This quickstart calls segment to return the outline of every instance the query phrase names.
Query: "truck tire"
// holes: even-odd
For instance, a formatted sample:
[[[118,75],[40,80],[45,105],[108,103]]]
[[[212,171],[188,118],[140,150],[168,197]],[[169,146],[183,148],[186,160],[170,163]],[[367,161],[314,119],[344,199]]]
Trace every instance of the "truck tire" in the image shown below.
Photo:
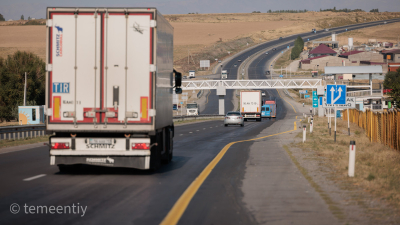
[[[73,173],[77,172],[77,167],[73,165],[65,165],[61,164],[63,165],[58,165],[59,171],[60,173],[64,174]]]
[[[150,170],[152,171],[156,171],[161,166],[162,158],[161,151],[162,153],[162,132],[157,133],[155,134],[157,135],[151,136],[151,145],[155,143],[159,143],[158,144],[157,146],[153,146],[150,150],[151,155],[150,156]]]
[[[172,160],[173,154],[173,138],[174,134],[173,133],[173,128],[171,127],[169,127],[165,129],[165,135],[166,141],[165,139],[166,147],[166,151],[165,153],[162,157],[163,160],[161,161],[165,164],[167,164]]]

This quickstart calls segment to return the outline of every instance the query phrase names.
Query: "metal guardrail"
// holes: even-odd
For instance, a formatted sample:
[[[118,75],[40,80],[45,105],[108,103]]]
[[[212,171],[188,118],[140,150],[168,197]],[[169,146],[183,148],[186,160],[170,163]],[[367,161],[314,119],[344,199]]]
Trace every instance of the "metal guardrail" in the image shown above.
[[[371,91],[369,90],[363,90],[359,91],[349,91],[345,94],[347,94],[347,97],[351,97],[364,96],[371,96]],[[383,94],[382,95],[382,90],[372,90],[372,96],[382,96]]]
[[[222,119],[226,116],[225,115],[207,114],[203,114],[205,115],[191,116],[177,116],[173,117],[173,121],[176,122],[182,121],[195,120],[213,119]]]
[[[199,91],[197,95],[198,100],[200,97],[201,99],[201,95],[202,96],[204,91],[203,90],[203,89]]]
[[[4,140],[8,139],[9,140],[13,139],[13,140],[17,139],[32,138],[38,137],[46,135],[46,131],[45,130],[46,126],[44,124],[42,125],[26,125],[12,126],[8,126],[0,127],[0,140]],[[205,115],[191,116],[177,116],[173,117],[173,121],[175,122],[180,121],[195,120],[214,119],[222,119],[226,116],[224,115],[208,114],[203,114]]]
[[[283,92],[289,97],[293,100],[295,100],[293,98],[286,89],[283,89]]]
[[[43,123],[42,125],[28,125],[12,126],[8,126],[0,127],[0,140],[4,140],[6,139],[11,140],[11,139],[15,140],[16,139],[23,139],[28,137],[32,138],[46,135],[45,128],[46,127]]]

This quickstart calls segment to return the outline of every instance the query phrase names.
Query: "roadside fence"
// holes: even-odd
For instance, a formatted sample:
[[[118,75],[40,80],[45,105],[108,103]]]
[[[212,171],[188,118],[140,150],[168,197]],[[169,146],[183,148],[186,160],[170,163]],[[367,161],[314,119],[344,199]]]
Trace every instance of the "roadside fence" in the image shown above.
[[[356,109],[349,109],[349,120],[365,130],[371,142],[375,142],[384,144],[396,150],[400,150],[400,109],[392,109],[385,112],[375,112],[369,109],[364,112]],[[343,120],[347,120],[347,112],[345,109],[343,112]]]

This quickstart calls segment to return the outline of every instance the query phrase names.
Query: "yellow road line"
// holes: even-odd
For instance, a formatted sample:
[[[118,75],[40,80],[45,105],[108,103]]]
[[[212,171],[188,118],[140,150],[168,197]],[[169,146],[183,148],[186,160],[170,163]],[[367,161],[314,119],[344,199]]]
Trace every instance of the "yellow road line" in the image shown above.
[[[294,130],[297,130],[296,121],[294,121]]]
[[[218,154],[207,166],[201,173],[190,185],[181,196],[161,223],[161,225],[176,225],[185,211],[189,204],[192,199],[200,187],[208,176],[219,162],[231,146],[237,143],[252,141],[263,139],[269,137],[278,135],[290,132],[295,130],[290,130],[283,132],[279,133],[252,139],[238,141],[227,144]]]
[[[282,98],[279,92],[279,90],[277,90],[278,93],[281,98],[285,101],[291,106],[295,113],[297,113],[292,104],[289,103],[286,99]]]

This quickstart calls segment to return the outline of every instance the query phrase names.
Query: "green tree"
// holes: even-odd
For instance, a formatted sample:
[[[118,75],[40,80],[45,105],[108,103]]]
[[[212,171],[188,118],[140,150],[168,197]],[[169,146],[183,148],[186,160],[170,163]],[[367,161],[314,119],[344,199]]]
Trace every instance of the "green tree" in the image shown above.
[[[291,56],[290,56],[292,60],[293,60],[299,57],[300,53],[302,52],[304,47],[304,43],[303,39],[299,36],[295,39],[294,46],[291,51]]]
[[[397,107],[399,107],[400,101],[400,68],[399,68],[395,71],[397,72],[388,72],[385,77],[384,82],[383,84],[385,89],[392,89],[388,94],[389,96],[393,98],[393,100],[397,102]]]
[[[32,53],[28,53],[18,51],[6,59],[0,58],[0,120],[4,119],[8,121],[15,119],[15,115],[13,111],[16,105],[22,105],[23,103],[24,87],[25,77],[24,73],[27,72],[27,101],[33,101],[40,105],[45,105],[45,63],[37,56]]]
[[[21,16],[21,20],[24,20],[24,16],[22,14]]]
[[[0,16],[0,21],[5,21],[5,19],[1,13]]]

